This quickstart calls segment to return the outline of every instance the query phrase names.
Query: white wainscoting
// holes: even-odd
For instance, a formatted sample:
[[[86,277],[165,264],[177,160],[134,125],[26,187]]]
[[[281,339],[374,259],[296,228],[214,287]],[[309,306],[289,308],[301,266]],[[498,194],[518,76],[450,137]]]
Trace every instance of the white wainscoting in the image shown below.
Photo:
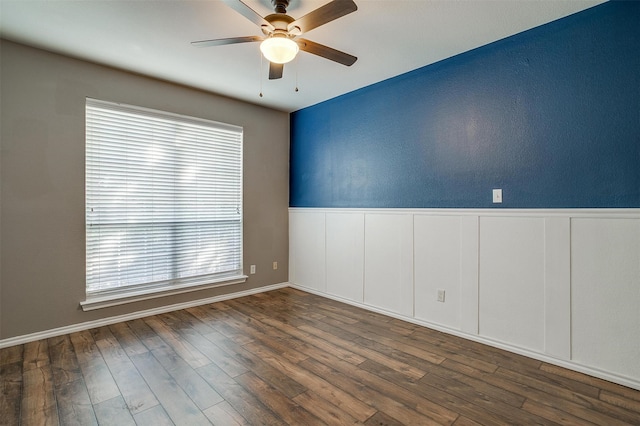
[[[336,213],[326,217],[326,276],[327,280],[326,289],[327,293],[357,302],[363,303],[364,299],[363,291],[364,287],[364,213]]]
[[[503,348],[635,388],[640,390],[640,209],[551,210],[312,209],[290,208],[290,283],[303,289],[450,333]],[[438,290],[445,290],[445,302],[437,301]]]
[[[383,309],[406,316],[413,316],[413,221],[411,216],[398,214],[370,213],[365,216],[364,264],[365,262],[364,299],[365,304]]]
[[[637,379],[640,378],[640,219],[619,219],[575,218],[571,224],[571,335],[572,359],[583,364],[596,366],[606,371],[619,371]]]
[[[462,295],[461,276],[461,218],[454,216],[437,216],[419,215],[414,217],[414,228],[415,284],[414,314],[416,318],[454,328],[460,330],[461,318],[461,309],[447,309],[448,306],[459,306]],[[445,290],[445,304],[437,301],[438,290]]]
[[[290,239],[290,245],[289,276],[296,276],[300,282],[304,282],[306,287],[322,292],[326,292],[326,239],[325,216],[323,212],[308,211],[303,214],[295,215],[290,215],[289,221],[290,235],[304,235],[304,238]]]
[[[545,313],[544,298],[545,245],[544,236],[544,218],[526,217],[492,217],[480,216],[479,236],[479,334],[495,340],[538,352],[544,352],[544,317]]]

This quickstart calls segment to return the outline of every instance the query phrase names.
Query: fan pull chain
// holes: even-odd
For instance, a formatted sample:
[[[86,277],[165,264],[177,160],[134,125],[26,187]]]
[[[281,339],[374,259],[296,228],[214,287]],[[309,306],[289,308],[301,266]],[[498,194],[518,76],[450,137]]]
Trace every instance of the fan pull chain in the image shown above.
[[[295,60],[295,67],[296,71],[295,72],[296,76],[295,87],[295,92],[299,92],[298,83],[298,74],[299,64],[298,59],[299,55],[296,55]]]
[[[260,88],[259,97],[263,98],[262,85],[262,79],[263,71],[262,73],[263,63],[263,56],[259,51],[260,56],[260,60],[259,75]]]

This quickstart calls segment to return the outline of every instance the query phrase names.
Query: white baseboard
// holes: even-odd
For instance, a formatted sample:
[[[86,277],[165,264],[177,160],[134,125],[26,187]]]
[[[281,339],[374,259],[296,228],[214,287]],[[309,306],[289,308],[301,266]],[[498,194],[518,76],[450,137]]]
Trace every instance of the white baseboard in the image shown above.
[[[164,313],[217,302],[238,298],[255,294],[288,287],[290,284],[285,282],[243,291],[226,294],[213,297],[159,307],[101,319],[57,328],[15,337],[0,340],[0,349],[67,334],[112,324]]]
[[[289,286],[296,289],[340,302],[401,320],[431,329],[504,350],[554,365],[565,368],[625,386],[638,390],[640,390],[640,382],[631,378],[615,374],[579,364],[574,362],[555,358],[544,354],[496,341],[480,336],[467,333],[437,324],[414,318],[401,315],[362,303],[346,299],[292,283],[289,283]]]

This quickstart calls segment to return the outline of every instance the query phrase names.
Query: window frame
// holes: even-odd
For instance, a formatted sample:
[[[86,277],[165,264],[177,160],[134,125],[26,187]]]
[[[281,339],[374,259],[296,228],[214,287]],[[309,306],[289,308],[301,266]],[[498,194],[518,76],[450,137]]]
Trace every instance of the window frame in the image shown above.
[[[90,107],[104,108],[168,120],[178,123],[210,126],[218,130],[237,132],[239,139],[240,186],[239,190],[240,214],[240,224],[239,267],[233,271],[181,278],[172,278],[160,281],[90,291],[88,287],[88,275],[85,275],[85,301],[80,302],[82,309],[86,311],[133,302],[234,284],[245,282],[247,278],[243,271],[244,234],[243,201],[243,158],[244,136],[242,127],[201,118],[193,117],[142,107],[94,99],[86,97],[85,110],[85,180],[85,259],[87,263],[84,271],[88,273],[89,248],[88,231],[90,225],[88,201],[89,193],[88,175],[89,165],[89,136],[88,111]]]

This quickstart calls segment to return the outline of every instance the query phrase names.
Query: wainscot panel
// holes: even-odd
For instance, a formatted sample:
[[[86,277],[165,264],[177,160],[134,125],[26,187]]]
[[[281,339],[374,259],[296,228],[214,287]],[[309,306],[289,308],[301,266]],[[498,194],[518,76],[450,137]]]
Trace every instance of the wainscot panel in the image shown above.
[[[640,389],[640,298],[640,209],[537,209],[533,210],[447,209],[346,209],[290,208],[290,285],[408,321],[508,350],[628,386]]]
[[[328,294],[363,303],[364,269],[364,213],[327,213],[326,218],[326,275],[327,279],[326,286]]]
[[[633,377],[640,377],[640,219],[605,218],[571,218],[571,315],[572,358],[581,364],[597,366],[606,371],[613,371]]]

